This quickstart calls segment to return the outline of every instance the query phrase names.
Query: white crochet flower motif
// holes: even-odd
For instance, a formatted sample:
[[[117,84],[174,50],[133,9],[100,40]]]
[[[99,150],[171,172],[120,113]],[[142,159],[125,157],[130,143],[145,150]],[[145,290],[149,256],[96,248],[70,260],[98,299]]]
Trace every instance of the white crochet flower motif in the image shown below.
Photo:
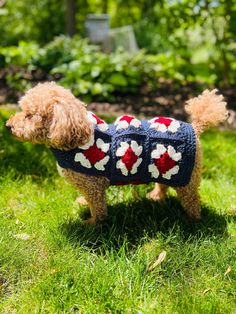
[[[176,163],[181,160],[182,156],[183,155],[179,152],[175,152],[177,151],[173,147],[169,145],[167,148],[163,145],[161,144],[157,144],[155,149],[151,152],[151,157],[153,161],[148,167],[148,171],[151,173],[151,177],[156,179],[157,178],[161,175],[164,179],[170,180],[172,176],[178,173],[179,171],[179,167]]]
[[[89,120],[92,124],[97,125],[98,129],[103,132],[107,131],[109,127],[107,123],[103,120],[98,117],[93,113],[89,111],[88,113],[87,111],[87,115]]]
[[[93,138],[85,145],[78,148],[85,150],[82,152],[76,153],[74,158],[75,162],[79,162],[82,166],[86,168],[90,168],[94,167],[98,170],[103,171],[105,171],[105,166],[108,162],[110,158],[106,153],[109,151],[110,145],[109,143],[106,143],[100,138],[97,139],[95,143],[94,138]]]
[[[137,142],[133,140],[132,140],[130,144],[126,142],[121,142],[119,147],[116,152],[116,156],[121,158],[117,161],[116,166],[117,169],[120,169],[123,175],[126,176],[130,173],[131,174],[136,174],[139,166],[142,162],[142,158],[139,158],[143,150],[143,148],[140,144],[140,147]]]
[[[163,133],[168,131],[172,133],[176,133],[180,126],[180,122],[172,118],[170,118],[159,116],[161,117],[156,117],[150,120],[149,119],[150,127],[151,128],[153,128]]]
[[[116,125],[116,129],[118,130],[123,129],[127,129],[131,126],[136,127],[134,128],[139,128],[141,125],[141,121],[134,117],[135,116],[128,115],[124,115],[117,118],[114,124]]]

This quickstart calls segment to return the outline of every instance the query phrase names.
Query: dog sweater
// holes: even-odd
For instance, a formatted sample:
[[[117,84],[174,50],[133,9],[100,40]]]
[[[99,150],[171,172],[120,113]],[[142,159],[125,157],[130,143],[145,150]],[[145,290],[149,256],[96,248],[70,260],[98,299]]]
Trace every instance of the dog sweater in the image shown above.
[[[133,116],[127,115],[121,116],[112,124],[107,124],[91,112],[88,112],[88,118],[93,125],[94,131],[92,136],[89,141],[84,145],[69,151],[62,150],[50,147],[60,167],[73,170],[73,171],[93,176],[103,176],[109,179],[111,185],[142,184],[152,182],[157,182],[171,186],[184,186],[189,183],[195,160],[196,142],[195,134],[191,124],[176,120],[172,118],[161,117],[157,117],[150,120],[139,120]]]

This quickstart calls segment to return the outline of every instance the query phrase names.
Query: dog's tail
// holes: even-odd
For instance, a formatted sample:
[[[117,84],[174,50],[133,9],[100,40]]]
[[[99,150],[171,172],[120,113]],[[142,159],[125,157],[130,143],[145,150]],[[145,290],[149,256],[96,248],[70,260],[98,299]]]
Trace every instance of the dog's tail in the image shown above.
[[[219,123],[223,121],[227,118],[226,102],[224,100],[222,95],[218,95],[216,89],[212,90],[213,91],[206,90],[199,96],[191,99],[188,101],[185,107],[186,112],[190,114],[192,124],[196,133],[199,135],[208,127],[215,126]]]

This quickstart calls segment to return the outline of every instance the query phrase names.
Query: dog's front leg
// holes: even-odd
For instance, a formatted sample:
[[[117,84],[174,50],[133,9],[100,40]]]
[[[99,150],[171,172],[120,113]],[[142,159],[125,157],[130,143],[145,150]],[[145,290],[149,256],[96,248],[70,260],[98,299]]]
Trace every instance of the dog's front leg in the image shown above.
[[[102,181],[98,179],[97,185],[91,184],[91,186],[87,186],[87,185],[79,189],[84,196],[87,202],[90,209],[91,214],[91,218],[88,219],[84,222],[87,224],[95,224],[96,222],[104,220],[107,216],[106,195],[106,187]]]
[[[69,169],[64,169],[59,167],[59,173],[64,177],[77,188],[78,188],[83,196],[83,202],[84,206],[86,201],[90,209],[91,213],[91,218],[90,218],[84,222],[88,224],[93,224],[97,222],[97,221],[101,221],[105,219],[107,215],[106,196],[106,189],[109,185],[109,181],[107,178],[100,176],[90,176],[80,173],[75,172]]]

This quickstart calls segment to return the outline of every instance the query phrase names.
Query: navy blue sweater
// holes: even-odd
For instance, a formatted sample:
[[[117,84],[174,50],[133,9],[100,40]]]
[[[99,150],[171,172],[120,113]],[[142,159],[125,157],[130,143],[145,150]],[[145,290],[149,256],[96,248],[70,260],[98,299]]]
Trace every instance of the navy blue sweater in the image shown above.
[[[95,176],[102,176],[107,177],[112,185],[139,184],[153,182],[157,182],[171,186],[184,186],[189,183],[195,160],[196,142],[194,131],[190,124],[170,118],[161,117],[157,117],[149,121],[145,120],[139,120],[132,116],[123,116],[117,119],[115,123],[111,124],[107,124],[90,112],[88,116],[94,127],[94,133],[89,142],[85,145],[69,151],[65,151],[54,148],[50,148],[61,167],[85,174]]]

